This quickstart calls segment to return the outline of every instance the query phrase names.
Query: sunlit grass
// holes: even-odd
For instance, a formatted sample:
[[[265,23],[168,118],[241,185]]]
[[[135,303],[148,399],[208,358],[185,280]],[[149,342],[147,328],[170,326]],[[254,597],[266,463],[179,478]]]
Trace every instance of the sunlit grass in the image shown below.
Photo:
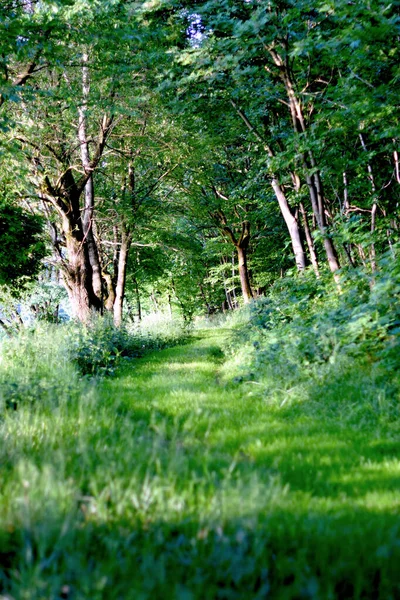
[[[223,367],[222,349],[228,332],[210,329],[198,333],[190,344],[157,352],[126,364],[119,376],[85,388],[83,396],[46,409],[26,407],[6,413],[0,426],[2,473],[0,500],[0,556],[3,593],[14,599],[237,598],[395,598],[400,592],[397,573],[400,556],[400,467],[397,425],[387,421],[374,421],[373,427],[365,420],[338,420],[338,412],[345,410],[346,398],[337,398],[341,408],[327,407],[317,400],[294,397],[283,405],[281,396],[273,401],[260,394],[250,395],[250,384],[233,384],[229,364]]]

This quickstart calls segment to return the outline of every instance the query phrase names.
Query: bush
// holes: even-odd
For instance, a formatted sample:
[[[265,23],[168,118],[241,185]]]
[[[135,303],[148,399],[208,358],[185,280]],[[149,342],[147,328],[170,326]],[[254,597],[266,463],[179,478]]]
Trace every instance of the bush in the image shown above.
[[[68,338],[68,351],[72,362],[83,376],[93,376],[112,375],[124,359],[130,359],[141,356],[147,351],[161,349],[182,342],[188,335],[173,322],[168,323],[159,321],[130,329],[123,327],[117,328],[113,325],[112,320],[106,317],[96,317],[86,326],[79,324],[70,324]]]
[[[331,280],[312,281],[306,277],[295,279],[282,279],[272,287],[267,297],[252,303],[237,316],[230,350],[232,358],[227,368],[237,381],[257,381],[262,384],[255,388],[259,394],[285,402],[288,397],[287,391],[296,388],[296,397],[333,396],[326,392],[330,386],[340,394],[340,380],[356,379],[359,383],[351,397],[358,402],[363,397],[370,397],[373,390],[381,389],[386,397],[393,397],[399,387],[396,374],[400,365],[400,270],[397,262],[386,257],[382,260],[379,271],[373,278],[360,271],[343,276],[343,293],[339,294],[333,287]],[[356,371],[363,374],[359,378]]]
[[[126,356],[134,357],[135,353],[132,340],[125,329],[119,329],[115,328],[109,319],[94,319],[87,327],[80,324],[73,324],[69,327],[67,344],[69,357],[74,365],[82,375],[94,376],[95,375],[109,375],[114,373],[116,367],[119,362],[121,357]]]
[[[13,204],[9,196],[13,195],[7,190],[3,189],[0,201],[0,236],[2,242],[0,248],[0,286],[4,286],[16,296],[25,287],[26,283],[32,280],[42,267],[42,260],[46,255],[47,251],[42,236],[44,220],[38,216],[27,212],[17,205]]]

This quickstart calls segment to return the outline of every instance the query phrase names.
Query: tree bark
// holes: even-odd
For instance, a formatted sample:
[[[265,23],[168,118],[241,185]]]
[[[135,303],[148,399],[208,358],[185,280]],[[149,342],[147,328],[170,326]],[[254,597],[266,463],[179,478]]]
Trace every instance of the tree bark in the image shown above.
[[[134,281],[136,298],[137,310],[138,321],[140,322],[142,319],[142,314],[141,301],[140,296],[138,283],[136,278],[135,277]],[[171,311],[172,313],[172,308]]]
[[[85,173],[90,176],[85,186],[84,195],[83,229],[86,243],[88,250],[88,255],[92,270],[93,289],[102,307],[102,278],[99,254],[93,231],[94,205],[94,186],[90,163],[90,159],[87,132],[87,104],[89,96],[90,88],[89,69],[87,65],[88,61],[88,56],[85,52],[83,56],[82,79],[82,85],[83,101],[81,105],[78,109],[79,118],[78,127],[78,137],[80,146],[82,165]]]
[[[371,165],[368,162],[367,166],[368,174],[368,178],[370,182],[372,191],[373,199],[371,210],[371,222],[370,226],[371,236],[374,236],[375,231],[376,227],[377,206],[376,187],[374,177]],[[371,269],[372,273],[375,273],[377,269],[376,256],[375,245],[373,241],[372,242],[369,249],[370,260],[371,262]],[[367,154],[368,150],[364,138],[363,134],[359,132],[359,136],[362,148]]]
[[[395,177],[398,184],[400,185],[400,167],[399,154],[396,148],[393,153],[394,162],[395,166]],[[394,143],[396,143],[396,140],[393,140]]]
[[[123,230],[121,240],[121,244],[119,253],[118,270],[118,274],[115,292],[114,311],[114,323],[117,327],[121,327],[122,320],[123,304],[125,293],[126,277],[127,263],[131,239],[130,234]]]
[[[350,205],[349,206],[348,190],[348,186],[347,173],[343,171],[343,213],[346,215],[349,209]]]
[[[313,241],[309,225],[308,220],[307,214],[304,207],[302,201],[299,206],[303,221],[303,226],[305,233],[308,248],[313,269],[317,278],[320,277],[318,261],[317,256],[315,250],[314,241]]]
[[[241,284],[242,293],[245,305],[253,299],[253,295],[250,284],[247,262],[247,248],[245,247],[237,246],[238,259],[240,280]]]
[[[82,322],[88,322],[92,311],[99,311],[98,299],[93,291],[92,284],[92,272],[86,246],[83,241],[76,238],[71,231],[67,236],[66,241],[68,260],[63,269],[63,279],[66,286],[74,317],[78,318]]]
[[[300,227],[298,221],[292,212],[282,187],[279,183],[275,176],[273,176],[271,182],[272,187],[279,204],[280,210],[285,222],[290,236],[293,253],[298,271],[303,271],[306,267],[306,257],[303,245]]]
[[[234,284],[235,268],[235,255],[233,252],[231,261],[232,267],[232,291],[230,292],[231,302],[233,308],[237,308],[238,306],[236,294],[235,283]]]
[[[305,177],[309,192],[312,207],[318,228],[323,238],[323,243],[329,267],[334,276],[336,281],[338,282],[338,278],[335,274],[340,268],[340,266],[335,247],[331,239],[328,235],[326,225],[324,200],[323,198],[321,181],[318,171],[311,175],[308,172],[308,167],[305,161],[304,163]]]
[[[223,284],[224,290],[227,306],[229,310],[233,310],[234,306],[232,300],[232,296],[229,290],[228,290],[226,278],[225,273],[225,267],[222,273]],[[220,260],[222,266],[224,266],[228,264],[228,262],[225,257],[221,257]],[[232,280],[234,276],[234,269],[232,269]]]
[[[223,225],[222,230],[224,234],[234,245],[237,251],[239,271],[242,295],[245,304],[249,303],[254,298],[250,283],[247,261],[247,253],[250,240],[250,230],[251,226],[249,221],[246,220],[242,222],[242,231],[239,240],[237,240],[235,235],[230,227],[227,226],[227,222],[225,216],[222,211],[218,211],[220,222]]]

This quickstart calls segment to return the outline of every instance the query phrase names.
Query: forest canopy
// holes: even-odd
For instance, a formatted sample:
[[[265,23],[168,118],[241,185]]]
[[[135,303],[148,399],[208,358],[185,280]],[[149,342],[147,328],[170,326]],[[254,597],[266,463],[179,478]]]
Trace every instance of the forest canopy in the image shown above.
[[[233,308],[260,295],[283,274],[312,271],[316,279],[331,276],[339,291],[347,272],[362,269],[374,277],[380,257],[388,252],[394,257],[398,239],[400,182],[398,97],[399,73],[399,19],[397,2],[264,2],[257,0],[127,2],[79,0],[8,1],[1,3],[0,135],[1,139],[1,189],[12,189],[12,204],[2,192],[3,221],[9,211],[24,210],[21,228],[8,228],[17,255],[28,253],[30,258],[8,274],[9,282],[21,276],[34,278],[37,264],[42,260],[48,277],[61,278],[68,293],[72,314],[84,322],[92,312],[112,312],[116,324],[122,323],[125,297],[138,306],[174,305],[188,319],[195,314]],[[42,244],[30,245],[28,228],[45,221],[47,258],[43,261]]]

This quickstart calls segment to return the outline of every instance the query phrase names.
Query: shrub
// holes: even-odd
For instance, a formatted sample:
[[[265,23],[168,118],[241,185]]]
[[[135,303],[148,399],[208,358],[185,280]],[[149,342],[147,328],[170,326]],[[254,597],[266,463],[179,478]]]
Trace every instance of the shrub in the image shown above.
[[[256,380],[263,383],[257,389],[259,394],[278,397],[281,403],[287,396],[287,390],[297,387],[297,397],[315,396],[311,389],[327,390],[330,385],[340,391],[339,379],[355,378],[361,382],[355,398],[369,397],[372,389],[382,388],[383,393],[392,397],[399,388],[396,376],[400,361],[400,309],[399,305],[400,289],[400,271],[397,261],[384,257],[373,279],[364,272],[352,272],[343,278],[343,294],[338,294],[330,280],[313,281],[305,277],[282,279],[272,287],[267,297],[252,303],[241,312],[236,319],[230,351],[232,356],[240,352],[240,357],[232,358],[227,369],[232,371],[237,381]],[[357,369],[364,376],[356,377]]]
[[[173,322],[164,322],[149,323],[129,329],[125,327],[116,328],[108,317],[96,317],[86,326],[76,323],[70,325],[68,336],[68,352],[73,363],[82,375],[91,376],[112,375],[123,359],[131,359],[142,355],[149,350],[155,350],[174,345],[184,340],[187,334]]]

